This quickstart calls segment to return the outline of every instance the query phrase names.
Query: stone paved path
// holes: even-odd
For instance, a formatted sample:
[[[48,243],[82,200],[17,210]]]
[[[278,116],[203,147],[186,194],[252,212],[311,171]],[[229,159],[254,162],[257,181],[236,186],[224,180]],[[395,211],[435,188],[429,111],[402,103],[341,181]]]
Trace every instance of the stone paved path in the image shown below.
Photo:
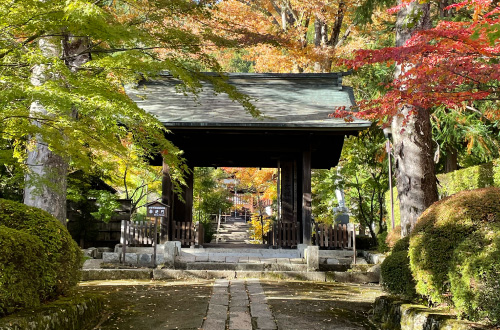
[[[350,330],[377,329],[368,318],[374,300],[383,293],[379,286],[299,281],[276,281],[252,279],[226,280],[151,281],[147,280],[101,281],[81,282],[80,291],[101,293],[106,297],[107,306],[102,312],[103,319],[96,329],[106,330],[117,329],[134,329],[155,330],[159,329],[198,330],[321,330]]]
[[[273,315],[267,303],[267,299],[260,283],[256,278],[251,280],[216,280],[214,284],[213,292],[209,302],[208,312],[202,328],[205,330],[250,330],[255,329],[276,330],[277,328]]]

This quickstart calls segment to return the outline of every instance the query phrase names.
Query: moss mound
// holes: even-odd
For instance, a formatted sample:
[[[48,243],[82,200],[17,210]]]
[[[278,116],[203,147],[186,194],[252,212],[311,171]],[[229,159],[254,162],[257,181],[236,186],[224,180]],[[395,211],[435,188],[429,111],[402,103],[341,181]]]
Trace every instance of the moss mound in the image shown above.
[[[64,226],[55,218],[45,211],[16,202],[0,199],[0,225],[2,229],[1,241],[7,244],[0,244],[0,306],[9,306],[9,310],[0,311],[0,314],[10,312],[14,309],[30,306],[35,306],[41,302],[53,299],[60,295],[66,294],[80,280],[80,271],[83,260],[82,253]],[[37,293],[29,296],[21,291],[31,292],[36,289]],[[20,283],[29,283],[25,287]]]
[[[409,242],[409,238],[406,237],[396,242],[390,255],[386,257],[384,261],[381,265],[382,284],[390,293],[394,294],[401,295],[407,298],[411,298],[416,296],[415,283],[410,268],[410,262],[408,254]]]
[[[495,324],[500,323],[500,254],[500,188],[484,188],[475,190],[461,192],[435,203],[422,214],[410,238],[410,266],[417,285],[417,292],[425,296],[434,303],[448,303],[454,305],[463,317],[473,320],[488,319]]]
[[[41,241],[36,237],[18,230],[8,228],[0,225],[0,316],[11,313],[18,307],[35,307],[39,305],[40,301],[39,294],[43,286],[42,276],[43,272],[43,267],[47,262],[47,256],[42,253],[43,249]]]

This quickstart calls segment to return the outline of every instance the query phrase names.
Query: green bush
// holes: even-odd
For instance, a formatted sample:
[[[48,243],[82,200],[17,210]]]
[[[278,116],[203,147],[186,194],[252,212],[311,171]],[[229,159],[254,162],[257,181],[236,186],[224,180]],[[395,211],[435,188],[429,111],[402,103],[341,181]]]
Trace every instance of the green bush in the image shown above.
[[[449,196],[461,191],[489,187],[495,185],[494,178],[494,169],[496,172],[496,167],[494,167],[492,162],[487,163],[462,169],[447,173],[437,175],[440,184],[438,191],[441,197]]]
[[[500,187],[500,158],[491,162],[462,169],[447,173],[436,175],[439,182],[438,189],[439,196],[444,197],[466,190],[470,190],[495,186]],[[400,211],[397,187],[393,187],[395,223],[397,227],[400,223]],[[390,221],[391,208],[390,199],[390,191],[385,192],[385,206],[388,217],[388,224]]]
[[[417,292],[427,297],[432,303],[452,303],[465,318],[476,320],[487,318],[496,325],[500,322],[500,260],[500,188],[484,188],[475,190],[461,192],[435,203],[425,211],[419,219],[410,238],[410,266],[417,285]]]
[[[16,202],[0,199],[0,225],[32,235],[39,239],[42,247],[41,252],[46,258],[41,258],[37,259],[43,271],[41,273],[42,278],[39,296],[42,301],[52,299],[62,294],[66,294],[70,289],[76,285],[80,278],[80,271],[83,261],[83,256],[78,246],[73,240],[65,227],[55,218],[45,211]],[[31,276],[31,274],[27,274],[24,276]],[[0,245],[0,252],[2,248]]]
[[[392,249],[392,253],[404,251],[407,252],[409,251],[410,238],[407,236],[397,241],[394,245]]]
[[[47,256],[43,254],[43,247],[41,241],[36,237],[18,230],[8,228],[4,226],[0,225],[0,316],[12,313],[17,309],[22,308],[37,307],[40,302],[40,293],[43,286],[42,277],[47,261]]]
[[[381,265],[382,286],[392,294],[402,295],[408,298],[416,297],[415,282],[412,276],[409,263],[410,261],[408,257],[408,251],[394,251],[388,256],[387,256]]]
[[[386,230],[385,232],[379,233],[377,236],[377,251],[381,253],[389,252],[390,248],[386,242],[386,240],[388,233]]]

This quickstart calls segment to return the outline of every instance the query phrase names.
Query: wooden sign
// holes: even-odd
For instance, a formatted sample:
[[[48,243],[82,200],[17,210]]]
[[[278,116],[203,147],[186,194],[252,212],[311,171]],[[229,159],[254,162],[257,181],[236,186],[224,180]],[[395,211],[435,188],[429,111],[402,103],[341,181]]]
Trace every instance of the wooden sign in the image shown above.
[[[153,202],[146,205],[147,209],[147,217],[166,217],[167,213],[167,209],[169,206],[160,202]]]

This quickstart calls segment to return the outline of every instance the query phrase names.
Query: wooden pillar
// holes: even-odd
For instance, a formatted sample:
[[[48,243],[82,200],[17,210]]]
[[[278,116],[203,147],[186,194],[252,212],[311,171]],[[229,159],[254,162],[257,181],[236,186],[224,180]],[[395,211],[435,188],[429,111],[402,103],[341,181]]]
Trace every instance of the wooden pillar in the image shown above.
[[[185,178],[186,186],[182,186],[181,199],[176,194],[173,199],[173,217],[174,221],[188,222],[192,222],[193,193],[193,172],[186,174]]]
[[[186,182],[187,186],[183,188],[183,197],[185,201],[185,205],[184,206],[185,210],[185,214],[184,221],[191,222],[193,221],[193,198],[194,172],[194,168],[187,174],[186,178]]]
[[[281,171],[280,189],[281,197],[281,220],[284,222],[293,222],[297,221],[296,217],[294,213],[294,207],[296,196],[294,186],[295,186],[294,182],[296,181],[294,175],[294,161],[280,161]]]
[[[302,243],[304,244],[311,245],[311,237],[312,233],[311,224],[311,205],[312,201],[311,188],[311,152],[310,148],[307,150],[303,151],[302,156],[302,194]]]
[[[161,199],[162,203],[166,204],[170,206],[167,210],[166,217],[162,218],[161,222],[160,243],[164,243],[166,241],[172,240],[172,236],[171,223],[170,219],[172,219],[172,208],[173,196],[172,181],[170,175],[170,170],[168,165],[163,161],[162,168],[162,194]]]

